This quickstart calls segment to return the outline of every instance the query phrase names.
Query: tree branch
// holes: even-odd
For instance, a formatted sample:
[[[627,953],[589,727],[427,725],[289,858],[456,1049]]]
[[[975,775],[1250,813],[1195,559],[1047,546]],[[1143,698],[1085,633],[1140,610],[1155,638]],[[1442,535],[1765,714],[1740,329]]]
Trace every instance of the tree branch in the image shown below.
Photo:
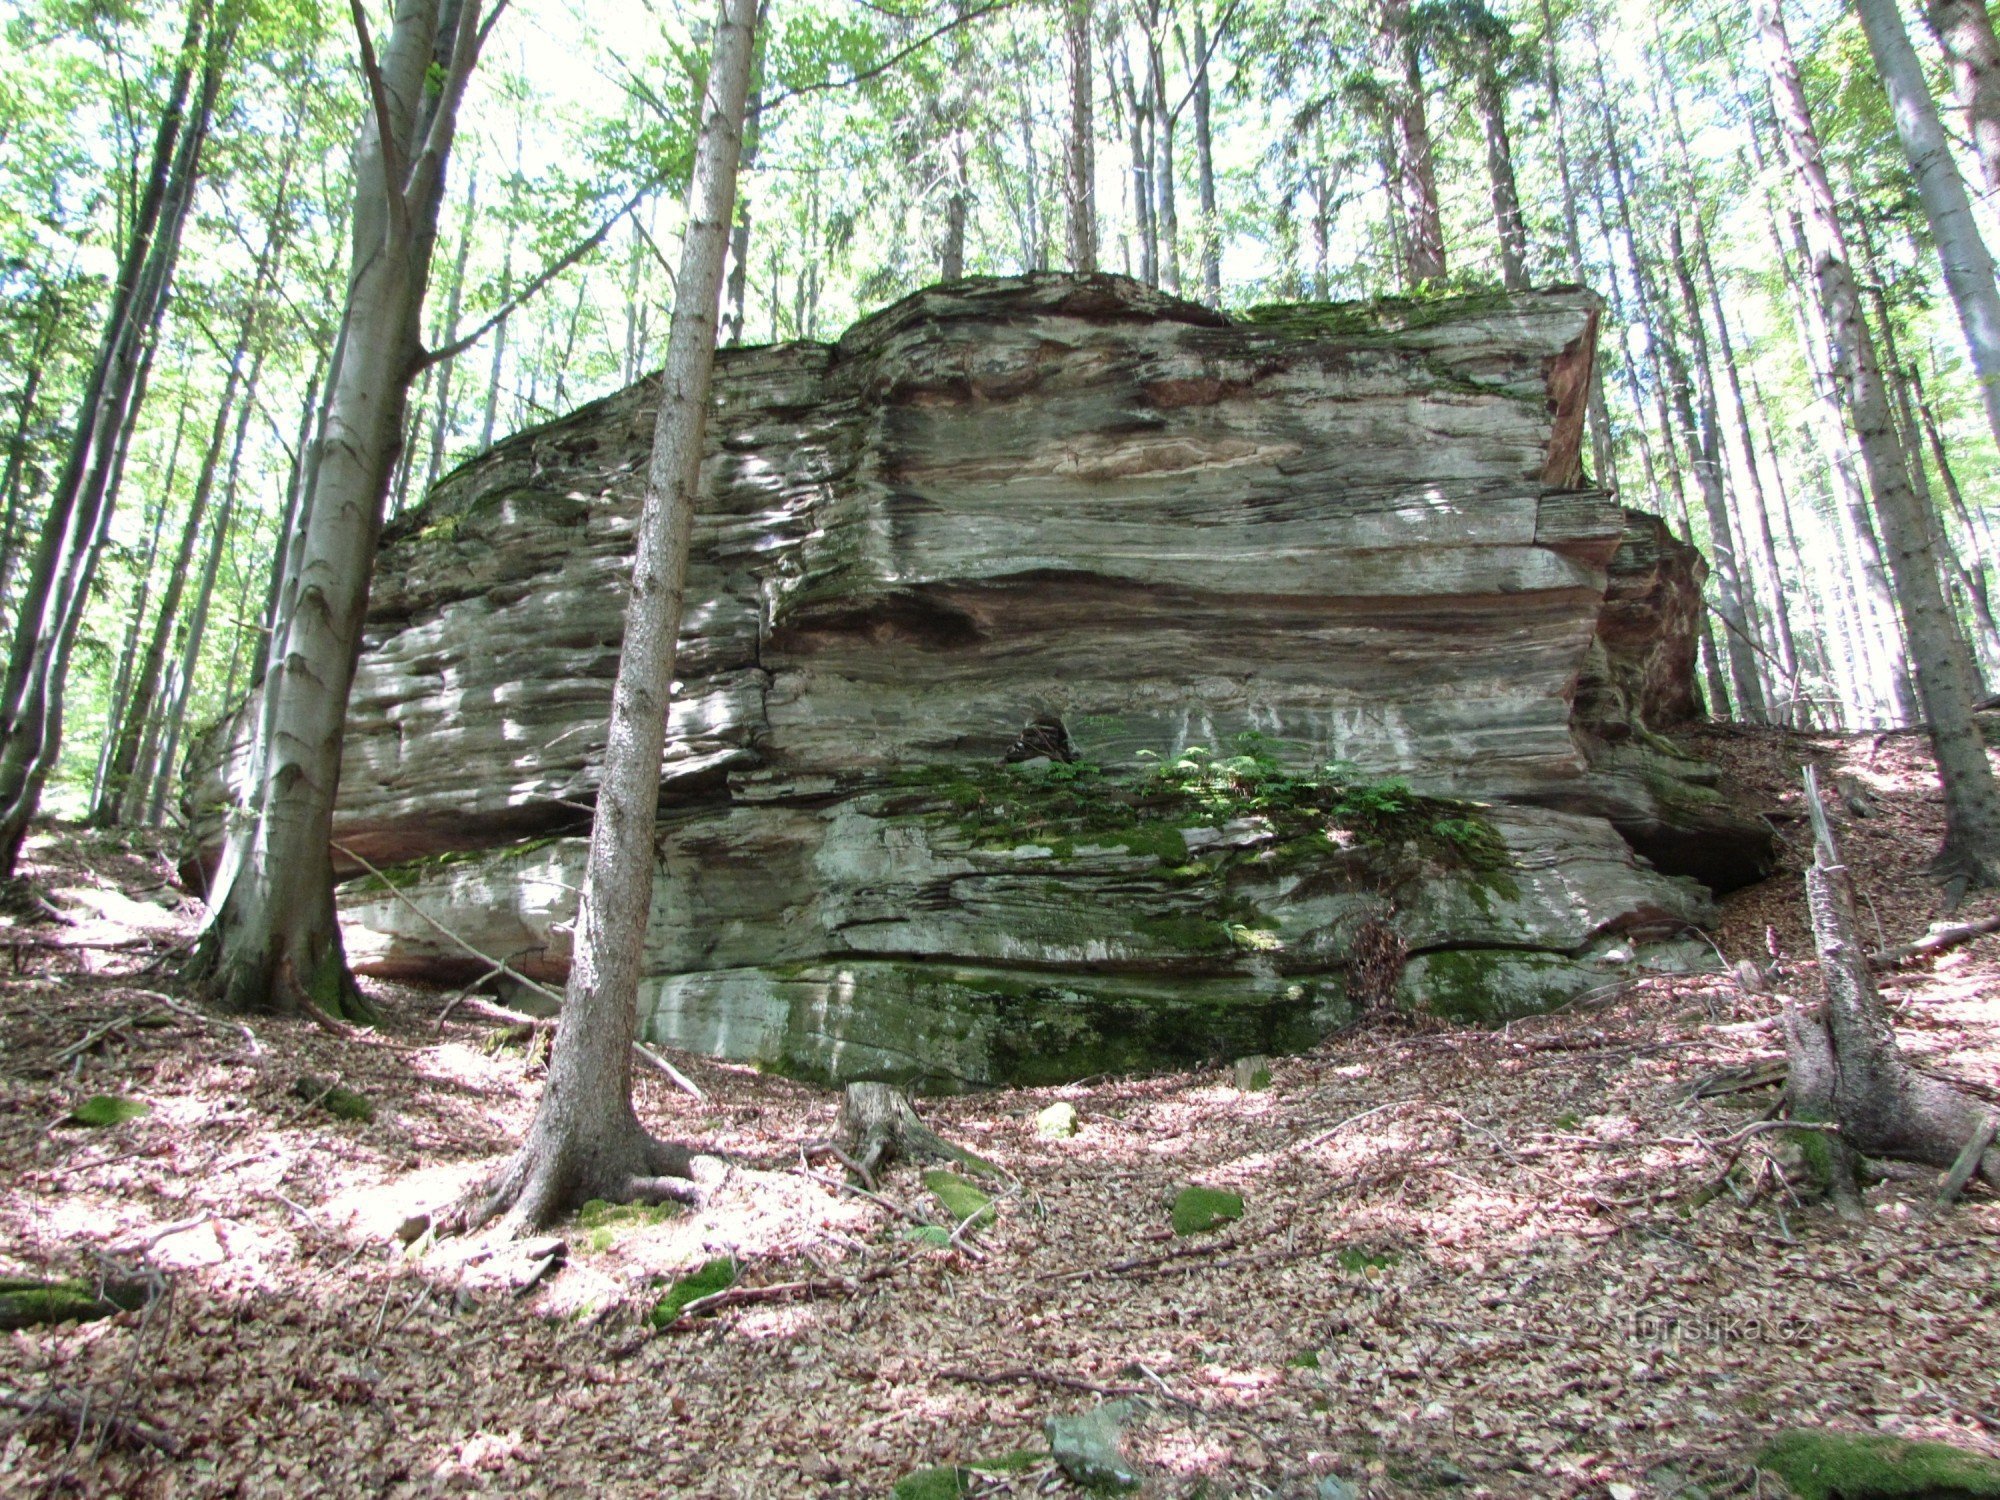
[[[659,184],[656,179],[646,183],[591,235],[548,265],[471,332],[438,349],[426,351],[420,355],[414,367],[413,374],[454,357],[475,345],[508,316],[564,272],[601,244],[617,223],[631,213]]]
[[[361,0],[349,0],[350,10],[358,41],[361,67],[368,90],[383,163],[383,177],[390,213],[400,215],[402,208],[401,195],[393,185],[403,181],[404,175],[390,116],[389,102]]]
[[[756,110],[748,112],[750,117],[760,119],[763,113],[789,100],[810,94],[833,91],[854,86],[889,72],[936,40],[963,26],[983,19],[1017,4],[1022,0],[996,0],[980,9],[967,12],[947,22],[907,45],[882,62],[845,78],[804,85],[780,92],[761,101]]]

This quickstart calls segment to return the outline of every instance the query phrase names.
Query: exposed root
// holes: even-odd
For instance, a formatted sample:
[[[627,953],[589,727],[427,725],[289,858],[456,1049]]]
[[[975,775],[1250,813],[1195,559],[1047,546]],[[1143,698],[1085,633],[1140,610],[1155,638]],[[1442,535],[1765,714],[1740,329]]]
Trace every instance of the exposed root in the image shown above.
[[[905,1093],[889,1084],[862,1082],[848,1085],[836,1123],[834,1139],[808,1148],[808,1153],[825,1152],[835,1155],[873,1190],[876,1169],[899,1158],[916,1162],[942,1160],[991,1177],[1005,1175],[995,1164],[943,1139],[920,1120]]]

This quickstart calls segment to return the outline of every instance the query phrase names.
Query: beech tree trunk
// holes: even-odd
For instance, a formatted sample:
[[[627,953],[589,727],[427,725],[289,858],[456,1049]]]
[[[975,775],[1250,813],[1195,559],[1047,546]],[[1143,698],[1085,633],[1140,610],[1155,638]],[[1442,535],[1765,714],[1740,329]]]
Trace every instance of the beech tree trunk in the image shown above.
[[[603,768],[576,927],[574,956],[542,1096],[522,1149],[492,1185],[479,1217],[506,1212],[509,1230],[529,1229],[594,1196],[611,1200],[688,1195],[671,1179],[690,1171],[688,1151],[656,1140],[638,1123],[630,1098],[637,995],[653,882],[661,765],[699,481],[725,251],[733,204],[757,14],[756,0],[725,0],[715,33],[667,353]]]
[[[356,147],[352,258],[348,288],[321,423],[309,462],[297,533],[279,553],[290,579],[281,639],[273,648],[242,804],[233,810],[189,977],[234,1010],[287,1011],[313,1007],[333,1016],[365,1016],[368,1009],[348,972],[335,916],[330,841],[347,706],[382,513],[403,438],[410,385],[423,366],[421,317],[457,108],[485,35],[480,25],[481,0],[400,0],[380,62],[363,37],[363,74],[370,98]]]
[[[1093,274],[1098,268],[1095,193],[1092,48],[1091,43],[1092,13],[1091,0],[1068,0],[1065,10],[1070,92],[1070,117],[1066,153],[1067,246],[1071,269],[1080,274]]]
[[[1854,0],[1889,99],[1899,137],[1911,169],[1978,383],[1990,427],[2000,443],[2000,284],[1996,284],[1995,265],[1974,220],[1970,201],[1950,150],[1919,61],[1894,0]]]
[[[1987,192],[2000,192],[2000,48],[1985,0],[1931,0],[1925,8],[1926,19],[1942,47],[1950,67],[1957,104],[1962,109]]]
[[[208,0],[195,0],[153,146],[150,171],[124,251],[107,324],[89,375],[63,472],[53,492],[19,615],[0,703],[0,876],[11,876],[41,793],[60,753],[63,698],[68,664],[112,518],[127,443],[143,399],[145,376],[169,290],[227,55],[240,18],[233,6],[213,25]]]
[[[1194,77],[1192,97],[1196,140],[1198,198],[1201,216],[1199,234],[1204,303],[1211,307],[1219,307],[1221,298],[1220,263],[1220,238],[1214,165],[1209,60],[1212,44],[1198,9],[1194,19]]]
[[[1583,261],[1581,233],[1562,90],[1558,31],[1549,0],[1540,0],[1544,53],[1544,82],[1553,124],[1566,259],[1572,281],[1583,285],[1588,279]],[[1603,360],[1593,366],[1589,418],[1596,478],[1600,484],[1616,489],[1616,475],[1610,419],[1603,393]]]
[[[1777,0],[1756,0],[1756,21],[1771,80],[1771,91],[1809,245],[1820,300],[1834,344],[1833,366],[1847,395],[1905,621],[1912,661],[1945,795],[1946,834],[1932,869],[1947,881],[1953,900],[1968,886],[2000,884],[2000,795],[1973,710],[1974,692],[1963,668],[1964,646],[1941,590],[1929,526],[1912,488],[1819,145]]]

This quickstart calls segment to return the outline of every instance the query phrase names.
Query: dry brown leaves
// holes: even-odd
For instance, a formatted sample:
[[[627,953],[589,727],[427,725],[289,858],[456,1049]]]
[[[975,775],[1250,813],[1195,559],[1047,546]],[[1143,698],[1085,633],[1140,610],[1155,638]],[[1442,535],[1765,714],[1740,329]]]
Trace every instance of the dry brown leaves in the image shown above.
[[[407,1260],[393,1230],[492,1170],[526,1125],[537,1085],[521,1052],[486,1052],[487,1023],[433,1023],[439,997],[384,989],[384,1028],[347,1040],[293,1022],[256,1024],[258,1045],[155,1002],[181,994],[136,951],[22,949],[12,974],[0,940],[0,1149],[5,1155],[0,1274],[156,1268],[170,1292],[144,1314],[12,1335],[0,1388],[66,1392],[173,1436],[176,1458],[81,1413],[0,1414],[0,1492],[123,1495],[879,1495],[910,1469],[1040,1447],[1043,1417],[1098,1400],[1088,1386],[1150,1394],[1134,1443],[1159,1495],[1304,1495],[1328,1472],[1372,1495],[1667,1495],[1685,1478],[1727,1493],[1762,1435],[1789,1424],[1841,1423],[2000,1448],[1993,1198],[1933,1218],[1925,1179],[1880,1184],[1859,1231],[1793,1199],[1769,1163],[1770,1136],[1733,1137],[1772,1103],[1770,1087],[1696,1100],[1697,1080],[1776,1058],[1775,998],[1714,978],[1654,982],[1600,1005],[1488,1032],[1374,1030],[1275,1065],[1271,1090],[1239,1093],[1219,1070],[931,1102],[931,1122],[1017,1176],[977,1260],[913,1243],[899,1214],[787,1170],[799,1143],[825,1136],[836,1102],[822,1092],[691,1059],[705,1105],[642,1076],[640,1108],[657,1129],[770,1167],[735,1172],[702,1212],[599,1234],[569,1226],[570,1264],[522,1297],[449,1250]],[[1796,758],[1809,754],[1858,778],[1882,809],[1841,829],[1886,940],[1914,937],[1938,912],[1922,869],[1937,836],[1936,785],[1914,736],[1840,738],[1730,731],[1698,744],[1769,804],[1796,850]],[[2000,1083],[2000,938],[1986,938],[1888,982],[1904,1044],[1940,1071]],[[1809,995],[1814,979],[1793,853],[1780,877],[1728,902],[1720,945],[1771,970],[1776,991]],[[746,1283],[812,1282],[818,1296],[728,1309],[690,1333],[650,1336],[638,1322],[659,1280],[721,1253],[741,1259]],[[126,889],[161,904],[157,864],[64,837],[43,846],[45,887]],[[1205,1241],[1168,1238],[1166,1205],[1190,1181],[1242,1192],[1247,1216]],[[338,1123],[288,1092],[305,1071],[336,1079],[377,1102],[374,1124]],[[145,1099],[151,1114],[107,1131],[49,1128],[76,1100],[100,1091]],[[1069,1493],[1045,1461],[984,1485],[984,1494]],[[1039,1139],[1033,1113],[1058,1097],[1076,1105],[1084,1128],[1068,1141]],[[131,918],[117,902],[54,898],[92,924]],[[882,1185],[906,1209],[924,1197],[907,1171]],[[1737,1166],[1713,1203],[1691,1206],[1735,1154]]]

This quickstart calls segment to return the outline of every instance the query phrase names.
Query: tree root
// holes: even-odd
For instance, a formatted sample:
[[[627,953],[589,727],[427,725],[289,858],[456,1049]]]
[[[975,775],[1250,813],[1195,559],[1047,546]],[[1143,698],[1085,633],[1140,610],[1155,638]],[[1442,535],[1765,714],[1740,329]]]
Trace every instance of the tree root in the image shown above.
[[[136,1417],[101,1411],[102,1402],[93,1403],[88,1393],[81,1393],[67,1387],[55,1386],[37,1396],[0,1388],[0,1408],[23,1413],[27,1420],[55,1419],[78,1431],[78,1437],[94,1429],[104,1438],[132,1448],[154,1448],[174,1458],[182,1453],[181,1441],[166,1429]]]
[[[920,1162],[947,1162],[986,1176],[1006,1176],[997,1165],[942,1138],[921,1121],[905,1093],[885,1083],[859,1082],[848,1084],[835,1127],[834,1138],[806,1147],[806,1154],[833,1154],[873,1191],[875,1169],[898,1159]]]
[[[714,1157],[697,1157],[686,1147],[653,1137],[633,1120],[614,1143],[566,1150],[533,1134],[503,1169],[441,1217],[440,1233],[469,1233],[499,1218],[502,1237],[517,1238],[544,1229],[562,1215],[592,1200],[619,1203],[677,1202],[694,1206],[727,1168]]]

